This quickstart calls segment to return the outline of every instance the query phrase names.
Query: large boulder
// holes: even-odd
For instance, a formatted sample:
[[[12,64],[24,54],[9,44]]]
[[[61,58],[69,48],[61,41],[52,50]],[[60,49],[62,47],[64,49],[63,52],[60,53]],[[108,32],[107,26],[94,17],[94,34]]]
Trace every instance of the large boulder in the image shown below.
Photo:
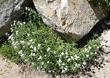
[[[4,35],[5,33],[9,31],[10,25],[12,22],[12,21],[17,19],[17,17],[18,19],[20,15],[24,6],[27,6],[25,5],[29,4],[30,0],[0,0],[0,37]]]
[[[41,16],[44,22],[45,23],[61,34],[64,38],[68,40],[69,39],[78,41],[80,39],[84,36],[92,29],[99,19],[95,13],[91,6],[87,0],[33,0],[35,7],[37,10],[40,15],[41,13]],[[100,15],[100,18],[104,17],[103,16],[103,15],[104,14]],[[98,13],[100,13],[99,11]]]

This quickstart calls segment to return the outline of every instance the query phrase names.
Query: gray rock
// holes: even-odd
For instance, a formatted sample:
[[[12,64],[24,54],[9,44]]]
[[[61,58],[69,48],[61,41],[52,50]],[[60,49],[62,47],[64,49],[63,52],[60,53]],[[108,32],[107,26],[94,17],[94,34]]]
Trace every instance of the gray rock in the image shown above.
[[[102,50],[106,53],[110,53],[110,30],[107,30],[103,32],[100,38],[101,42],[101,46]]]
[[[44,23],[45,23],[51,27],[55,30],[59,32],[65,39],[70,40],[70,39],[72,40],[76,40],[76,41],[80,39],[84,36],[92,29],[99,19],[92,8],[87,0],[33,0],[35,7],[43,19]],[[101,18],[105,15],[102,14],[102,16],[100,13],[100,18]],[[99,13],[101,12],[97,12]]]
[[[9,31],[10,26],[13,20],[16,20],[20,15],[22,11],[23,7],[29,3],[29,0],[0,0],[0,37],[4,35],[5,33]]]

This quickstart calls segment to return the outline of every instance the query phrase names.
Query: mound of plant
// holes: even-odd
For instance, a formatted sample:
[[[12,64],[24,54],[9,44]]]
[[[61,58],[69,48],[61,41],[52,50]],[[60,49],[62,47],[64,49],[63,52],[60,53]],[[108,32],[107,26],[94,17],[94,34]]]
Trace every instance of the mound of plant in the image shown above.
[[[70,73],[75,72],[86,67],[87,63],[87,61],[93,60],[95,59],[97,55],[97,51],[99,46],[99,40],[97,39],[92,38],[85,46],[81,48],[77,48],[76,45],[78,45],[74,42],[71,43],[65,42],[50,28],[45,25],[42,21],[38,14],[33,10],[28,8],[26,8],[26,12],[22,13],[25,15],[25,19],[18,21],[14,21],[13,25],[11,26],[11,30],[12,34],[10,35],[9,40],[8,38],[10,44],[11,44],[13,48],[15,53],[13,54],[12,52],[11,56],[13,59],[14,55],[14,54],[24,61],[24,62],[29,63],[37,69],[46,71],[50,73]]]

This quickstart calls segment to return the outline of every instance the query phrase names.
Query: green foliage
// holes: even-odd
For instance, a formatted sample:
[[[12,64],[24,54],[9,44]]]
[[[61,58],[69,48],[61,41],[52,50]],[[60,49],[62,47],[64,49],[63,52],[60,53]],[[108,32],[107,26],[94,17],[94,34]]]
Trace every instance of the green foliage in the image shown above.
[[[12,57],[17,55],[17,58],[19,55],[21,59],[25,61],[23,62],[30,63],[35,67],[35,68],[44,70],[51,73],[63,73],[79,71],[77,70],[80,69],[85,68],[87,61],[96,59],[97,54],[97,50],[99,46],[99,40],[94,38],[89,41],[87,45],[86,45],[82,48],[76,48],[75,43],[67,43],[62,40],[57,34],[53,32],[51,28],[46,27],[41,20],[38,14],[36,14],[36,12],[31,9],[27,9],[27,12],[29,13],[25,13],[27,17],[28,16],[29,17],[28,20],[26,18],[26,23],[23,19],[22,21],[24,22],[18,21],[14,21],[14,24],[13,24],[11,29],[12,33],[10,37],[9,36],[9,41],[12,45],[14,47],[14,51],[13,49],[6,51],[7,52],[9,51],[10,56]],[[16,51],[14,54],[11,52]],[[3,49],[7,49],[7,46],[6,48]]]
[[[94,4],[96,6],[103,6],[106,10],[110,11],[110,0],[90,0],[90,2]]]
[[[0,54],[4,55],[3,56],[8,58],[12,61],[17,63],[22,60],[20,58],[19,56],[14,49],[12,45],[11,47],[11,44],[7,42],[6,42],[3,44],[2,45],[0,48]]]

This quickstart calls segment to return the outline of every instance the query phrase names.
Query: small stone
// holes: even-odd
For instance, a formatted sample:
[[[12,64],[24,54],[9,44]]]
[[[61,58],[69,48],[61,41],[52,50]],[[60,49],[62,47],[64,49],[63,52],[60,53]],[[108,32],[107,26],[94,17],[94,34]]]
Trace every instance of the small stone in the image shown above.
[[[92,74],[92,73],[85,73],[90,77],[94,76]]]

